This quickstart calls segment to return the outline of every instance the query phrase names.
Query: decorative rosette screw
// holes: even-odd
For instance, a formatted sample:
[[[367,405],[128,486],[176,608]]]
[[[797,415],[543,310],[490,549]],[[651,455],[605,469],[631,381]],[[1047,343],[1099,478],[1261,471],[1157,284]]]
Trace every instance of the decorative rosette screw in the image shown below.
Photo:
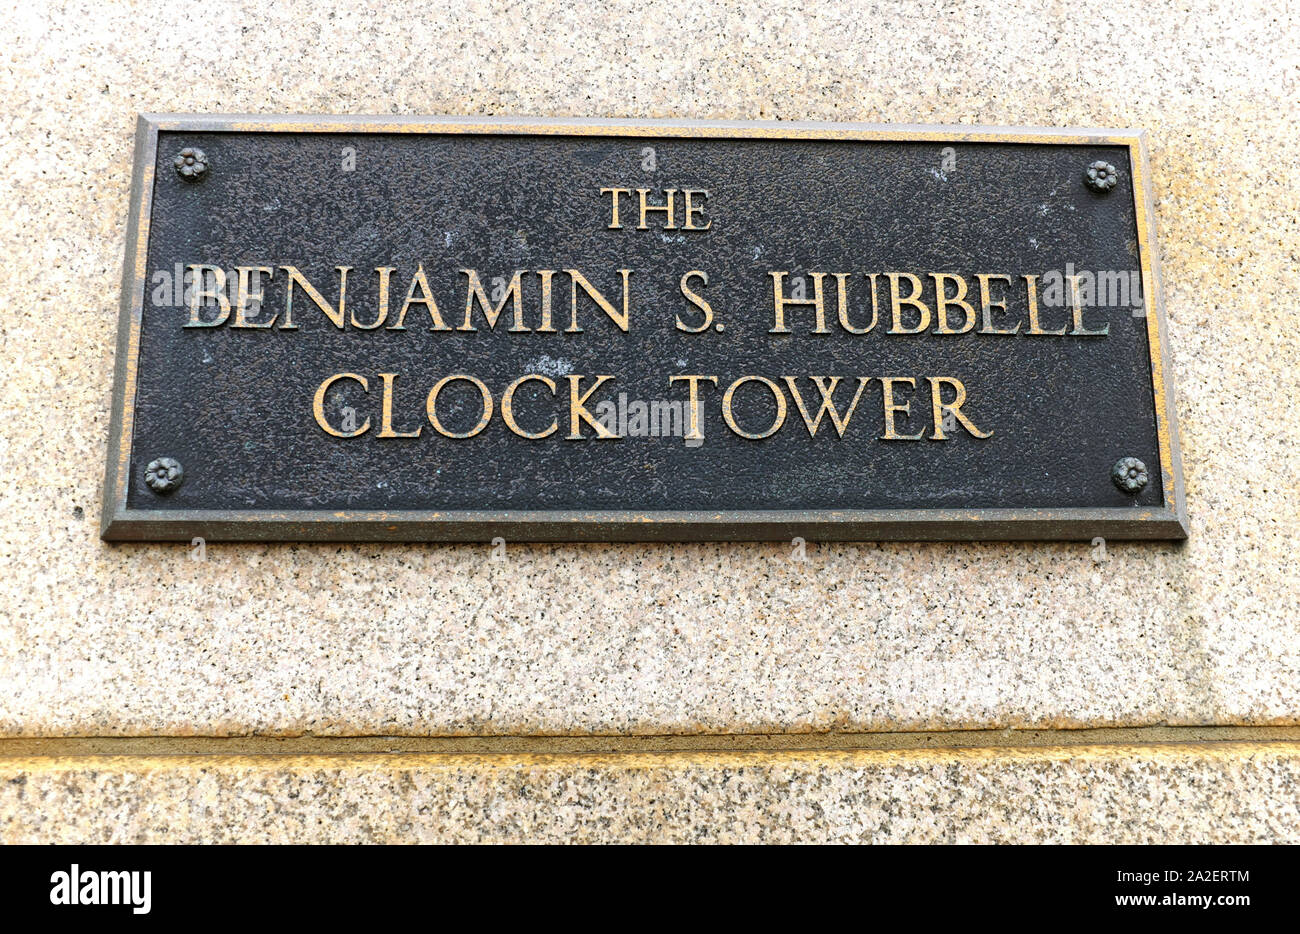
[[[192,182],[197,182],[205,176],[209,167],[207,159],[202,150],[191,147],[185,147],[174,159],[175,170],[182,179]]]
[[[1118,174],[1114,166],[1104,161],[1096,161],[1089,165],[1084,174],[1086,184],[1095,191],[1104,193],[1114,188],[1118,182]]]
[[[161,494],[169,493],[180,486],[184,478],[184,471],[180,462],[171,457],[161,457],[152,461],[147,465],[145,473],[145,481],[154,492]]]
[[[1129,494],[1137,494],[1149,483],[1149,477],[1146,465],[1140,460],[1134,457],[1124,457],[1117,461],[1111,470],[1111,477],[1115,485],[1122,491]]]

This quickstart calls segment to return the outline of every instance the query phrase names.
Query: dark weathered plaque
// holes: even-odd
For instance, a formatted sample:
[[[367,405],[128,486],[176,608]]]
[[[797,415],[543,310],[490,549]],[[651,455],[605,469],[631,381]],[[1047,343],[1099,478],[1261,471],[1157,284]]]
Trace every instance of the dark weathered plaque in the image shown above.
[[[1184,538],[1186,526],[1143,136],[1133,131],[604,121],[158,116],[139,120],[104,516],[106,539],[515,540],[1010,538]]]

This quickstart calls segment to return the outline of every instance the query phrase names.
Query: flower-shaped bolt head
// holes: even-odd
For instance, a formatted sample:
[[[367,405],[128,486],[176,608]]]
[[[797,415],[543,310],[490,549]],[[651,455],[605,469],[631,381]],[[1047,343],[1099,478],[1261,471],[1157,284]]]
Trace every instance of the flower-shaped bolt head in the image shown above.
[[[187,181],[196,182],[206,175],[208,168],[208,161],[202,150],[191,147],[185,147],[174,159],[175,170],[180,177]]]
[[[1102,161],[1097,161],[1090,164],[1084,173],[1086,184],[1095,191],[1104,193],[1109,191],[1115,187],[1118,181],[1117,171],[1112,164]]]
[[[1148,484],[1149,477],[1146,465],[1140,460],[1134,457],[1123,457],[1112,468],[1111,476],[1114,483],[1121,491],[1130,494],[1137,494]]]
[[[169,493],[180,486],[184,478],[184,471],[180,462],[170,457],[162,457],[152,461],[146,466],[145,479],[150,488],[159,494]]]

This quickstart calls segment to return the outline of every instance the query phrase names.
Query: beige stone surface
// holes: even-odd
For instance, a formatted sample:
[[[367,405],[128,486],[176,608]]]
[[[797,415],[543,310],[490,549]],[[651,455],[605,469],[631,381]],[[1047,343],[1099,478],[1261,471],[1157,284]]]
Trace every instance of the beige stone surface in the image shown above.
[[[447,5],[91,2],[8,4],[0,13],[0,258],[0,734],[515,733],[874,730],[973,727],[1300,722],[1300,580],[1290,552],[1297,529],[1297,252],[1297,13],[1294,4],[1263,2],[987,3],[460,3]],[[1149,129],[1192,533],[1186,546],[1111,543],[1101,564],[1089,544],[814,545],[798,565],[785,545],[510,546],[505,564],[490,564],[485,547],[210,545],[201,564],[179,545],[108,546],[97,538],[134,118],[139,111],[562,115],[1137,127]],[[119,828],[127,838],[191,832],[163,800],[175,781],[208,799],[240,819],[239,788],[271,796],[312,776],[235,766],[200,777],[148,770],[138,780],[154,804],[130,798],[121,772],[57,768],[27,778],[56,798],[77,784],[133,809]],[[853,818],[876,791],[914,775],[933,809],[977,792],[916,764],[885,772],[803,763],[734,768],[757,794],[776,769],[840,804],[851,832],[897,839],[925,834],[906,815]],[[437,809],[481,808],[531,774],[561,803],[593,781],[619,795],[652,780],[654,770],[550,772],[542,765],[488,771],[501,784],[474,789],[440,766],[369,770],[359,796],[413,781]],[[1167,793],[1160,781],[1294,782],[1294,758],[1247,757],[1216,772],[1179,774],[1108,759],[1106,792],[1135,806]],[[328,790],[339,826],[296,834],[421,835],[415,809],[404,830],[346,787]],[[727,792],[710,769],[692,765],[675,784],[682,808],[721,809]],[[1240,836],[1292,834],[1264,796],[1241,802]],[[987,773],[990,781],[1088,780],[1066,761]],[[1044,822],[1045,837],[1095,834],[1101,811]],[[19,822],[10,836],[95,833],[68,805],[65,830]],[[718,837],[759,833],[740,815],[708,831]],[[1144,808],[1126,834],[1160,834],[1161,822]],[[992,816],[972,836],[997,836]]]
[[[0,843],[498,842],[521,843],[581,842],[1168,843],[1300,843],[1300,748],[1292,743],[1264,750],[1231,744],[1220,748],[1085,748],[1069,751],[853,753],[530,758],[385,756],[353,757],[0,759]]]

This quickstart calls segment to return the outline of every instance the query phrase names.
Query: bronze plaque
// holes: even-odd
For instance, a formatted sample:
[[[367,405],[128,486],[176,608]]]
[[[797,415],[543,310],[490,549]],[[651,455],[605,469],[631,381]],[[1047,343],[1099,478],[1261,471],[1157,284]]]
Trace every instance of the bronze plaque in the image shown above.
[[[485,540],[1184,538],[1186,525],[1143,135],[1133,131],[789,124],[407,118],[143,116],[139,123],[102,532],[106,539]]]

